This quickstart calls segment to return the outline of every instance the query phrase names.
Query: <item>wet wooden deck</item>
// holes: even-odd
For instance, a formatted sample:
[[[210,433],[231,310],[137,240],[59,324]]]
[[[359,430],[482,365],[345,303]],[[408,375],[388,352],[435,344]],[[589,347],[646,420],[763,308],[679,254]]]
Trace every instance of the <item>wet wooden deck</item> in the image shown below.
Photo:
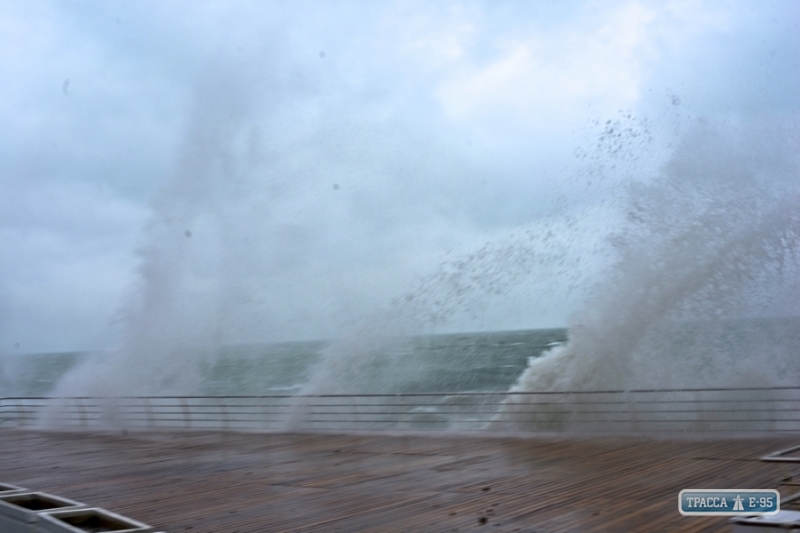
[[[668,531],[697,532],[730,531],[725,517],[683,518],[677,511],[678,492],[684,488],[776,488],[787,495],[800,487],[781,483],[796,473],[800,479],[800,464],[761,463],[759,456],[796,444],[800,440],[772,439],[693,441],[655,441],[627,438],[486,438],[439,436],[201,433],[146,433],[116,434],[40,432],[0,429],[0,481],[54,493],[120,513],[173,533],[360,532],[653,532]]]

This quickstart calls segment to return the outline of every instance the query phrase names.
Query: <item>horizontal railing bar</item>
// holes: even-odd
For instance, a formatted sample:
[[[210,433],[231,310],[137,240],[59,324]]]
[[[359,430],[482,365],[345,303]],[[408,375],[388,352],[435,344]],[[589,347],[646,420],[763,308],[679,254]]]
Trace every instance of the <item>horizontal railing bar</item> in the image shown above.
[[[777,399],[766,399],[744,400],[740,399],[730,400],[698,400],[694,401],[688,400],[670,401],[672,400],[642,402],[632,401],[579,402],[516,402],[506,401],[487,403],[440,404],[422,403],[376,403],[372,404],[352,403],[322,403],[314,404],[302,403],[295,405],[277,406],[282,407],[295,407],[299,406],[306,407],[313,406],[340,407],[351,407],[355,406],[364,407],[411,407],[434,406],[450,406],[454,407],[463,406],[504,405],[617,405],[681,404],[683,403],[696,404],[727,403],[761,403],[800,402],[800,398],[795,400]],[[257,404],[252,407],[262,407]]]
[[[535,402],[515,403],[443,405],[439,404],[310,404],[283,407],[254,405],[248,406],[239,406],[233,411],[227,406],[204,405],[200,406],[190,406],[192,414],[220,414],[220,409],[225,409],[225,415],[232,416],[254,413],[252,412],[283,414],[287,415],[296,410],[316,411],[318,409],[378,409],[395,408],[412,409],[420,407],[436,408],[436,413],[447,414],[457,414],[476,413],[505,408],[518,413],[520,408],[530,408],[552,406],[573,410],[579,407],[586,412],[586,407],[619,405],[621,409],[641,413],[697,412],[704,413],[739,412],[755,413],[762,412],[794,412],[798,408],[773,407],[775,408],[730,409],[723,405],[712,408],[701,406],[695,409],[642,409],[640,404],[621,402],[568,403],[553,402],[541,403]],[[185,414],[184,408],[179,406],[163,406],[151,405],[147,407],[139,406],[115,407],[110,413],[128,414],[135,413],[172,414]],[[88,415],[107,415],[110,411],[102,406],[77,407],[71,406],[66,407],[56,406],[57,412],[67,412],[76,411]],[[595,413],[613,412],[604,410],[588,410]],[[664,402],[660,405],[670,406],[676,403]],[[466,411],[474,408],[482,408],[482,411]],[[385,411],[400,414],[407,411]],[[741,403],[741,401],[724,403]]]
[[[416,415],[420,416],[429,415],[524,415],[544,415],[571,414],[575,412],[571,410],[555,411],[521,411],[516,410],[507,412],[467,411],[451,411],[417,412],[383,411],[363,412],[357,413],[364,415],[406,415],[411,416]],[[630,411],[630,413],[635,415],[652,414],[662,414],[695,413],[701,415],[706,414],[729,413],[736,413],[741,411],[731,409],[729,410],[716,410],[712,412],[689,410],[670,410],[658,411],[654,410],[646,411]],[[609,410],[581,410],[580,412],[586,414],[617,414],[629,411]],[[307,413],[318,415],[333,415],[342,414],[342,411],[320,411],[312,410]],[[795,412],[795,410],[748,410],[747,413],[764,413],[787,412]]]
[[[655,404],[678,404],[682,403],[697,404],[726,403],[758,403],[771,402],[775,403],[782,402],[800,402],[800,398],[795,399],[773,398],[766,398],[764,399],[735,399],[713,400],[697,399],[699,400],[660,400],[638,401],[637,400],[625,401],[620,400],[614,401],[598,401],[576,402],[569,402],[570,405],[587,405],[610,404],[640,405]],[[504,401],[500,403],[508,405],[562,405],[567,402],[520,402]],[[481,405],[479,404],[463,404],[466,405]],[[419,404],[422,405],[431,405],[429,404]]]
[[[703,424],[726,423],[732,422],[739,423],[744,421],[740,419],[723,419],[707,420],[685,419],[674,419],[660,420],[656,419],[642,420],[632,420],[628,418],[621,419],[603,419],[599,420],[591,419],[573,419],[565,420],[564,422],[592,424],[597,423],[623,423],[627,424],[640,425],[656,423],[684,423]],[[409,420],[387,419],[371,419],[369,420],[360,420],[361,423],[386,423],[407,424],[430,423],[442,424],[452,422],[447,420]],[[515,423],[553,424],[557,425],[563,423],[561,422],[552,422],[545,420],[540,421],[532,420],[490,420],[486,422],[497,423],[504,423],[508,424]],[[359,421],[352,418],[336,419],[315,419],[307,420],[304,422],[321,423],[359,423]],[[800,419],[762,419],[754,421],[749,421],[752,423],[795,422],[800,422]]]
[[[775,418],[752,420],[733,419],[729,418],[721,419],[638,419],[623,418],[615,419],[569,418],[565,421],[571,424],[606,423],[647,424],[658,423],[684,423],[703,424],[726,423],[748,423],[752,424],[767,423],[800,423],[800,418]],[[353,422],[354,420],[366,423],[380,422],[403,423],[440,423],[490,422],[494,424],[524,423],[541,424],[549,424],[547,420],[508,418],[494,419],[490,417],[479,420],[474,419],[438,420],[412,419],[378,419],[370,418],[366,415],[338,419],[327,418],[319,419],[312,419],[313,422]],[[145,417],[127,417],[119,422],[143,421],[156,424],[166,422],[185,422],[184,418],[175,417],[161,418],[153,420]],[[226,421],[227,423],[272,422],[281,422],[287,420],[283,418],[268,418],[258,417]],[[192,417],[192,424],[201,422],[225,424],[226,420],[207,418],[196,418]],[[57,420],[61,422],[70,421],[76,421],[89,423],[103,421],[99,419],[87,420],[80,417],[66,417]]]
[[[582,402],[563,401],[557,402],[509,401],[451,404],[413,403],[373,403],[369,404],[359,403],[303,403],[279,405],[247,404],[185,404],[189,407],[198,408],[206,407],[211,408],[227,407],[232,408],[277,408],[281,409],[314,406],[341,407],[385,407],[389,406],[400,407],[447,406],[518,405],[646,405],[654,404],[658,405],[675,404],[725,404],[756,403],[800,403],[800,399],[790,399],[773,398],[765,399],[697,400],[626,401]],[[25,404],[17,407],[22,408],[32,408],[50,406],[61,408],[108,409],[118,409],[145,408],[140,404],[131,404],[117,405],[99,404],[85,405],[78,407],[54,404]],[[166,404],[150,404],[149,408],[183,408],[180,404],[176,405]],[[9,408],[5,410],[14,412],[15,408]]]
[[[783,423],[800,422],[800,418],[761,418],[756,420],[736,418],[637,418],[633,419],[628,417],[619,419],[607,418],[600,419],[566,417],[565,422],[574,423],[591,423],[624,422],[630,424],[663,423],[709,423],[728,422],[744,424],[777,423]],[[352,421],[374,422],[379,421],[409,423],[437,423],[450,422],[459,423],[468,421],[477,422],[477,419],[433,420],[427,420],[419,418],[403,418],[381,419],[368,418],[372,416],[384,416],[388,413],[370,413],[344,419],[326,418],[313,419],[317,421]],[[546,424],[548,420],[530,420],[523,418],[502,418],[496,419],[490,416],[483,419],[488,422],[497,423],[523,423]],[[275,422],[288,420],[284,418],[271,418],[259,417],[253,418],[227,419],[227,422]],[[211,422],[226,423],[226,418],[202,418],[192,417],[192,422]],[[78,416],[70,416],[59,419],[63,421],[102,421],[103,419],[88,419]],[[172,421],[184,421],[184,417],[161,417],[155,422]],[[122,421],[151,421],[146,417],[125,417]],[[546,413],[553,416],[568,415],[570,413]],[[529,413],[533,415],[542,413]]]
[[[800,403],[800,399],[758,399],[748,400],[739,399],[735,400],[702,400],[690,401],[678,400],[674,401],[670,400],[642,402],[632,401],[579,402],[565,401],[547,402],[525,401],[506,401],[474,403],[364,403],[303,403],[280,405],[246,404],[185,404],[193,409],[206,408],[214,408],[265,409],[263,408],[282,409],[309,407],[436,407],[462,407],[515,405],[573,405],[577,406],[590,405],[658,405],[691,404],[705,405],[712,404],[739,404],[772,403],[777,404],[784,403],[795,404]],[[78,406],[51,404],[27,404],[4,410],[13,412],[18,408],[31,408],[50,407],[64,409],[94,409],[106,411],[110,410],[145,409],[144,405],[138,404],[112,405],[100,403]],[[183,409],[183,405],[151,404],[147,406],[151,409]]]
[[[144,413],[140,413],[135,415],[121,417],[122,419],[129,420],[151,420],[155,421],[176,420],[185,420],[185,417],[166,416],[152,417],[154,416],[149,417]],[[100,421],[104,420],[104,417],[86,417],[82,416],[78,413],[72,413],[57,417],[54,420],[75,420]],[[192,416],[193,421],[199,421],[203,420],[208,421],[217,421],[224,422],[225,418],[200,418]],[[242,420],[262,420],[265,418],[259,414],[259,416],[253,416],[249,418],[241,417],[243,418],[232,419],[233,421]],[[284,420],[286,417],[276,418],[276,420]]]
[[[781,386],[779,387],[734,387],[653,389],[566,391],[476,391],[454,392],[388,393],[309,394],[291,395],[287,394],[273,395],[243,395],[239,396],[221,395],[211,395],[205,396],[199,395],[177,396],[172,395],[160,396],[133,396],[105,397],[91,396],[57,397],[46,396],[32,397],[8,397],[0,398],[0,401],[25,399],[32,400],[77,399],[81,400],[114,398],[125,399],[215,399],[248,398],[252,399],[273,398],[314,398],[371,397],[421,397],[444,396],[495,396],[573,394],[626,394],[649,393],[694,392],[757,391],[795,390],[800,391],[800,387],[792,386]]]
[[[596,414],[602,414],[626,412],[639,415],[651,413],[657,414],[672,413],[688,413],[709,414],[737,412],[742,413],[767,413],[796,412],[796,409],[779,409],[749,409],[745,411],[738,409],[722,409],[706,410],[698,409],[630,410],[626,409],[616,410],[593,410],[581,409],[580,412]],[[359,413],[368,414],[407,415],[443,414],[456,415],[483,414],[541,414],[574,413],[576,409],[557,410],[559,411],[548,410],[544,411],[538,410],[524,411],[517,408],[508,411],[484,410],[477,411],[455,410],[439,410],[426,412],[412,411],[370,411],[360,410]],[[154,416],[173,415],[186,415],[183,411],[127,411],[114,413],[116,415],[134,415],[138,414]],[[226,413],[222,418],[233,416],[244,416],[256,414],[271,414],[289,416],[293,412],[276,412],[260,410]],[[59,410],[59,414],[74,413],[79,413],[83,416],[96,416],[101,417],[110,414],[104,411]],[[340,414],[347,411],[343,410],[323,411],[312,409],[304,409],[303,412],[318,414]],[[220,415],[214,411],[197,411],[192,410],[191,415]],[[533,407],[536,405],[526,404],[520,404],[514,407]],[[331,406],[318,406],[327,408]]]
[[[709,424],[718,423],[761,424],[765,423],[782,424],[795,424],[800,423],[800,418],[766,418],[754,420],[743,420],[739,418],[698,419],[694,418],[664,418],[632,419],[628,417],[604,418],[599,419],[582,417],[566,416],[561,419],[557,416],[540,418],[532,417],[506,417],[498,418],[490,416],[480,417],[448,418],[390,417],[383,415],[344,416],[336,417],[326,416],[310,418],[306,417],[303,421],[313,420],[362,422],[385,421],[408,423],[426,423],[431,422],[442,423],[489,422],[501,424],[508,423],[537,424],[546,424],[554,420],[564,423],[575,424],[619,422],[630,424],[666,423]],[[220,419],[212,418],[192,418],[192,423],[201,422],[205,423],[222,424],[279,422],[291,420],[283,417],[253,417],[225,421]],[[154,419],[145,417],[124,417],[117,422],[132,421],[139,421],[155,424],[159,424],[176,422],[183,423],[187,419],[178,417],[166,417]],[[78,417],[65,417],[58,420],[62,422],[97,423],[105,423],[104,419],[89,419]]]

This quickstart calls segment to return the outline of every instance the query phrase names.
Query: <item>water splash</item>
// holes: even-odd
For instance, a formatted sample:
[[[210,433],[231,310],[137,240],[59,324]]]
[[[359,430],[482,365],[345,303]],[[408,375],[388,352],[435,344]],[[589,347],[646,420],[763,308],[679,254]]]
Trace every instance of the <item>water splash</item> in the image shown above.
[[[597,202],[597,189],[613,192],[620,174],[641,170],[652,158],[653,139],[648,122],[625,111],[619,119],[590,123],[592,132],[599,132],[588,148],[577,150],[575,156],[579,170],[568,168],[562,178],[572,190],[571,204],[565,205],[563,196],[555,201],[551,212],[513,232],[506,232],[480,245],[442,261],[428,274],[411,283],[408,289],[362,324],[328,345],[304,390],[304,394],[398,392],[408,391],[419,378],[418,373],[425,365],[424,350],[411,350],[409,344],[424,342],[424,335],[467,324],[480,325],[482,317],[507,309],[505,319],[523,330],[546,319],[554,307],[570,308],[582,299],[599,272],[608,271],[612,257],[608,254],[606,237],[619,223],[619,210],[609,206],[617,201],[612,198]]]
[[[518,305],[524,314],[539,311],[572,289],[572,298],[584,301],[573,318],[569,342],[532,361],[513,391],[531,391],[756,384],[771,385],[798,379],[793,358],[798,339],[781,331],[763,339],[764,327],[755,327],[747,339],[732,340],[730,321],[775,315],[799,315],[798,298],[798,134],[791,126],[770,124],[741,126],[700,124],[686,135],[657,176],[649,178],[643,139],[650,139],[647,127],[636,127],[630,120],[605,123],[597,152],[579,154],[591,164],[586,176],[575,174],[572,185],[587,177],[594,183],[581,190],[579,214],[562,214],[509,235],[496,236],[474,250],[443,262],[389,304],[329,345],[303,393],[400,391],[414,381],[423,364],[407,348],[409,338],[480,318],[487,308]],[[203,372],[225,344],[271,326],[273,316],[286,310],[264,299],[289,300],[263,276],[284,261],[313,263],[314,242],[340,246],[347,257],[359,235],[332,238],[327,228],[302,226],[293,211],[321,205],[310,186],[340,196],[345,189],[332,191],[329,176],[314,175],[329,162],[314,137],[300,148],[307,157],[299,161],[295,150],[267,149],[260,130],[249,126],[248,97],[225,99],[214,93],[192,124],[176,177],[156,201],[141,255],[140,280],[122,314],[122,336],[119,346],[71,371],[52,394],[105,396],[192,393],[198,390]],[[410,166],[384,164],[404,151],[393,148],[389,155],[367,148],[335,154],[341,176],[365,166],[376,173],[385,167],[400,168],[396,183],[411,175],[421,182],[443,171],[442,161],[428,168],[427,161],[442,158],[437,153]],[[636,173],[623,198],[592,207],[598,184],[623,172]],[[320,264],[301,272],[310,281],[326,267],[324,252]],[[602,189],[607,194],[620,190],[612,185]],[[331,207],[330,219],[342,214]]]
[[[797,364],[800,268],[800,166],[797,130],[785,124],[757,124],[746,127],[701,122],[685,136],[657,178],[630,185],[626,198],[627,222],[609,238],[617,258],[613,267],[595,283],[569,330],[569,342],[532,361],[511,391],[626,390],[648,388],[727,387],[769,387],[797,383],[800,368]]]
[[[120,329],[116,346],[88,358],[65,375],[50,394],[56,396],[87,396],[110,397],[130,395],[183,394],[194,392],[201,381],[202,365],[217,355],[229,328],[227,310],[242,294],[243,287],[236,279],[248,281],[253,277],[252,262],[243,257],[241,241],[253,237],[246,224],[238,225],[238,212],[252,214],[265,192],[253,186],[252,177],[262,166],[258,129],[247,127],[253,101],[240,79],[231,75],[200,87],[173,178],[153,200],[151,218],[145,229],[142,244],[136,251],[139,261],[137,281],[115,319]]]

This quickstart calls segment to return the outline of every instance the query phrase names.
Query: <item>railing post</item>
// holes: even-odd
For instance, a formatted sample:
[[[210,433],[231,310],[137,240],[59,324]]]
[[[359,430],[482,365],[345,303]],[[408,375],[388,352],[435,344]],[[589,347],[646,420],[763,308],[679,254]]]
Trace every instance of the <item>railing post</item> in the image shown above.
[[[265,430],[270,428],[269,413],[269,409],[267,403],[266,398],[260,395],[255,401],[254,409],[256,410],[256,414],[260,415],[259,417],[255,418],[259,421],[261,428]]]
[[[180,402],[182,407],[184,418],[185,424],[185,428],[187,429],[191,428],[191,413],[185,397],[181,397]]]
[[[80,415],[80,419],[81,427],[85,429],[87,425],[86,413],[82,398],[76,398],[76,401]]]
[[[352,419],[353,421],[354,429],[359,430],[369,429],[370,426],[369,421],[370,416],[362,417],[362,412],[358,402],[359,400],[357,396],[350,396],[349,399],[353,413]],[[362,418],[366,418],[364,425],[367,427],[362,427]],[[369,408],[365,408],[366,412],[369,413]],[[372,400],[369,401],[372,403],[379,403]],[[373,420],[375,418],[373,414],[372,416]],[[371,409],[375,409],[373,406]]]
[[[145,411],[147,422],[147,427],[150,428],[153,426],[153,422],[152,411],[149,399],[150,398],[144,397],[143,400]]]
[[[26,422],[25,417],[25,412],[24,408],[21,408],[19,400],[17,398],[14,402],[15,409],[17,413],[17,427],[24,427]]]
[[[223,399],[219,406],[221,411],[223,415],[223,430],[227,431],[229,428],[229,423],[228,412],[226,404],[224,399]]]
[[[628,400],[629,418],[631,422],[631,430],[634,432],[638,432],[640,427],[639,422],[638,403],[636,399],[636,393],[628,392]]]

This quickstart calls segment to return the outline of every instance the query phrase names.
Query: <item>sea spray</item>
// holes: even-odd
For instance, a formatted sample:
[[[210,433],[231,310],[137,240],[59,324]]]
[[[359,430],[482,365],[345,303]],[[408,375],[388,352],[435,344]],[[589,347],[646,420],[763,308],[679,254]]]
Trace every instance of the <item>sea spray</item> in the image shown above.
[[[401,283],[376,277],[369,254],[397,252],[390,247],[364,253],[352,214],[378,216],[365,189],[348,211],[329,197],[348,194],[341,178],[359,173],[373,177],[392,194],[419,193],[418,185],[445,173],[448,156],[415,143],[369,142],[368,134],[360,136],[358,146],[346,143],[330,158],[326,127],[304,139],[300,133],[280,144],[281,128],[267,134],[248,117],[252,107],[234,94],[229,105],[215,90],[212,97],[200,99],[174,180],[158,196],[140,253],[139,281],[122,313],[120,345],[80,366],[64,378],[52,394],[102,396],[192,394],[202,390],[203,368],[214,366],[224,345],[266,338],[287,328],[286,314],[295,313],[301,326],[307,313],[295,301],[330,315],[339,340],[330,343],[302,393],[402,392],[416,386],[423,363],[409,345],[411,338],[477,320],[490,308],[528,299],[522,313],[529,322],[573,286],[571,296],[585,302],[570,328],[570,343],[531,363],[514,390],[532,391],[687,386],[698,384],[754,382],[772,384],[798,375],[788,352],[798,344],[784,335],[741,356],[719,339],[727,321],[740,317],[796,314],[797,264],[797,134],[790,128],[755,127],[748,130],[701,125],[683,141],[659,177],[635,179],[624,202],[580,205],[546,220],[535,220],[513,234],[486,234],[487,243],[453,254],[381,310],[361,314],[352,302],[367,283],[376,292],[389,292]],[[422,210],[413,214],[410,235],[427,238],[428,250],[449,234]],[[619,157],[618,135],[642,136],[634,127],[618,131],[612,121],[603,132],[609,157]],[[331,259],[350,267],[332,288]],[[607,168],[591,173],[592,192],[613,165],[604,159]],[[704,324],[700,334],[686,336],[686,325]],[[383,231],[388,220],[378,217],[368,226]],[[310,209],[324,215],[312,222],[305,220]],[[342,335],[342,324],[363,324]],[[383,189],[374,205],[387,205]],[[635,156],[636,166],[651,159]],[[401,267],[411,263],[396,254]],[[407,153],[424,154],[414,161]]]
[[[325,350],[312,378],[303,390],[308,393],[398,391],[406,389],[407,383],[416,373],[416,363],[408,358],[408,344],[424,343],[428,335],[469,319],[478,321],[489,306],[509,298],[514,291],[525,291],[526,297],[534,287],[532,306],[555,296],[560,288],[579,284],[581,276],[578,266],[579,258],[568,246],[576,244],[561,240],[566,227],[575,228],[575,221],[542,223],[537,231],[527,230],[488,242],[474,250],[443,261],[430,273],[413,282],[408,289],[347,334],[333,341]],[[559,284],[554,285],[551,275],[565,273]],[[589,233],[592,228],[583,227]]]
[[[757,317],[800,315],[797,298],[800,224],[800,167],[798,163],[798,132],[789,124],[716,124],[702,121],[685,136],[657,179],[631,183],[626,201],[627,221],[609,240],[617,257],[613,270],[595,282],[588,299],[574,317],[567,343],[532,361],[510,392],[585,391],[727,387],[768,387],[797,383],[800,371],[795,358],[798,347],[797,319],[784,319],[788,325],[765,337]],[[568,428],[571,420],[581,417],[581,406],[565,405],[539,409],[525,416],[511,401],[498,416],[494,426],[508,429],[512,418],[519,429]],[[735,408],[747,410],[747,398],[735,392],[742,404]],[[636,417],[630,416],[631,424],[616,427],[631,430]],[[702,418],[702,407],[696,404],[696,415]],[[636,406],[623,408],[630,415]],[[761,430],[767,427],[751,419]],[[607,415],[619,420],[618,412]]]
[[[199,94],[174,178],[155,198],[142,245],[136,250],[139,257],[138,280],[116,318],[120,333],[116,346],[86,359],[63,377],[52,392],[53,396],[81,396],[110,397],[165,394],[185,394],[195,392],[200,381],[202,364],[215,357],[223,341],[226,328],[226,306],[237,296],[236,287],[220,287],[221,272],[242,271],[233,248],[238,244],[232,233],[231,210],[253,207],[241,200],[255,194],[244,186],[259,167],[257,133],[245,121],[248,100],[233,79],[208,85]],[[59,414],[50,412],[49,419],[57,419]]]
[[[364,335],[356,325],[387,322],[374,316],[375,301],[388,301],[403,285],[441,258],[444,245],[460,249],[462,228],[450,223],[472,204],[460,205],[465,190],[476,190],[476,171],[446,143],[414,130],[395,114],[353,107],[350,96],[317,96],[317,91],[298,91],[295,81],[282,91],[280,80],[260,84],[270,90],[253,97],[252,80],[225,69],[198,87],[198,96],[172,180],[157,194],[139,252],[138,280],[118,317],[118,344],[71,370],[50,393],[57,396],[191,395],[218,387],[205,382],[204,369],[217,368],[221,353],[235,345],[341,337],[342,369],[348,359],[378,344],[395,341],[394,353],[403,354],[403,338],[429,330],[398,320],[390,326],[366,327],[380,334]],[[493,243],[493,234],[483,232],[480,238],[492,241],[466,262],[482,266],[478,270],[452,262],[456,270],[435,283],[449,287],[440,301],[411,290],[418,299],[391,316],[409,316],[424,308],[425,322],[440,323],[450,308],[465,309],[458,295],[477,285],[484,291],[499,290],[509,269],[498,268],[500,255],[512,262],[530,256],[519,246]],[[383,387],[388,373],[395,388],[416,378],[412,362],[398,355],[392,364],[377,356],[372,368],[362,363],[356,380],[351,365],[347,371],[318,373],[309,390],[337,390],[343,382],[360,391],[367,385]]]
[[[528,327],[573,306],[583,297],[591,279],[610,266],[604,239],[612,229],[618,227],[618,212],[608,208],[614,201],[608,191],[613,191],[615,178],[624,170],[638,169],[653,158],[645,151],[654,145],[649,123],[625,111],[618,119],[591,123],[591,130],[600,132],[587,149],[576,151],[577,168],[585,171],[587,161],[591,164],[587,175],[567,164],[562,180],[579,191],[579,210],[572,204],[565,206],[563,196],[552,204],[553,210],[547,214],[531,212],[531,220],[514,231],[507,231],[470,250],[455,253],[443,260],[429,273],[410,283],[409,288],[383,308],[376,309],[372,317],[340,338],[333,340],[323,351],[310,380],[301,390],[301,395],[415,392],[417,384],[424,379],[426,350],[411,350],[410,346],[424,341],[428,334],[468,323],[479,324],[486,315],[504,308],[506,321]],[[307,398],[298,397],[290,425],[297,428],[309,414]],[[465,354],[453,354],[452,368],[457,368]],[[477,383],[473,390],[487,390],[485,385]],[[452,392],[439,388],[434,392]]]
[[[333,405],[358,399],[347,399],[348,395],[373,394],[388,395],[421,392],[458,392],[441,386],[454,380],[434,379],[429,374],[438,339],[433,333],[468,320],[479,320],[491,306],[501,302],[509,306],[514,299],[525,298],[527,306],[541,309],[545,302],[569,298],[570,287],[578,295],[584,273],[580,268],[582,249],[585,262],[590,263],[591,238],[598,230],[590,216],[577,220],[566,217],[537,224],[535,229],[528,229],[487,242],[473,251],[462,253],[441,262],[433,272],[419,278],[409,289],[350,332],[332,341],[322,352],[309,380],[301,389],[286,420],[286,428],[301,429],[313,427],[314,408],[328,410],[338,407],[337,418],[344,426],[355,424],[365,428],[364,415],[356,406]],[[452,413],[473,409],[468,405],[460,406],[463,397],[442,395],[430,397],[431,405],[406,409],[395,404],[404,400],[389,396],[371,399],[371,403],[390,402],[385,410],[396,415],[395,425],[384,423],[376,425],[375,429],[389,429],[418,424],[427,429],[446,428],[458,423],[452,416],[440,414],[439,409]],[[446,371],[452,376],[471,355],[463,350],[451,354]],[[480,391],[493,390],[494,381],[487,376],[477,380],[470,390]],[[561,332],[537,332],[543,338],[561,338]],[[491,350],[479,354],[487,361],[491,359]],[[331,394],[344,396],[327,399]]]

